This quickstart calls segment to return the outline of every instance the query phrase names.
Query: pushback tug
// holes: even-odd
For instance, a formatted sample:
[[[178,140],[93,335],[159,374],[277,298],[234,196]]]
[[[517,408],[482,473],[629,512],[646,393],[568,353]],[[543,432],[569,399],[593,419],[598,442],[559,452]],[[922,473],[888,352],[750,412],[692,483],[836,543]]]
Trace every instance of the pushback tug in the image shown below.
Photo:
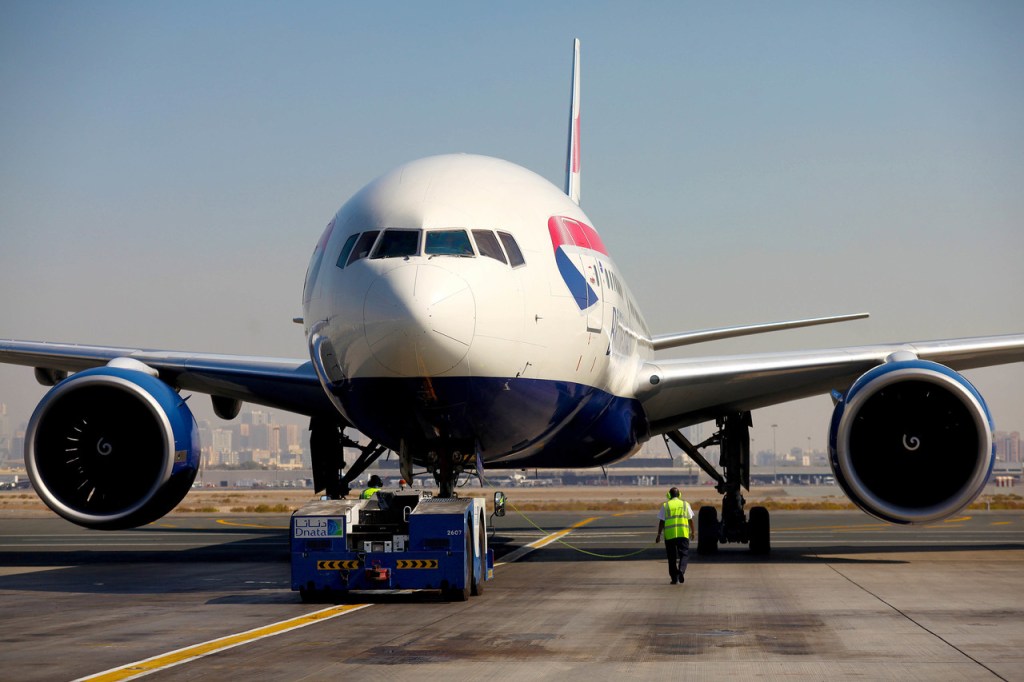
[[[379,490],[369,499],[328,499],[311,502],[292,514],[290,532],[292,589],[299,591],[304,601],[320,601],[356,590],[400,590],[409,589],[440,590],[449,600],[462,601],[482,593],[484,582],[493,577],[494,553],[487,546],[487,524],[484,500],[477,498],[435,498],[427,490]],[[500,504],[495,507],[500,515],[504,509]]]

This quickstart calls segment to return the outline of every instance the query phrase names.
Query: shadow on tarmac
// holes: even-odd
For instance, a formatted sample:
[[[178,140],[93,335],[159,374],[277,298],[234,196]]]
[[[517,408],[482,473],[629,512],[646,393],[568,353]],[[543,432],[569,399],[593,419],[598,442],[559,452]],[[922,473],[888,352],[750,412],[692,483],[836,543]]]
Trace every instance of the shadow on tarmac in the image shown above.
[[[103,564],[161,564],[237,562],[244,563],[285,563],[289,560],[288,533],[279,533],[275,536],[254,538],[197,548],[184,549],[120,550],[106,548],[99,542],[95,550],[60,550],[56,549],[0,552],[0,567],[60,567]],[[4,585],[0,576],[0,589]]]
[[[1023,550],[1024,544],[1010,544],[949,545],[935,544],[905,546],[883,545],[821,545],[796,548],[788,547],[773,549],[769,555],[754,555],[742,545],[728,546],[711,555],[698,555],[692,545],[689,555],[689,563],[718,564],[908,564],[909,560],[884,557],[889,554],[912,554]],[[635,561],[664,560],[665,556],[663,546],[651,547],[638,554],[626,556],[622,546],[600,547],[589,545],[576,549],[565,546],[555,546],[557,541],[541,551],[531,552],[519,561],[536,563],[603,561]]]
[[[225,524],[212,520],[159,523],[115,535],[62,527],[40,533],[39,540],[59,542],[71,535],[82,544],[63,550],[59,544],[11,546],[0,553],[0,589],[49,593],[139,594],[210,593],[210,604],[295,603],[300,597],[290,590],[288,522],[273,518],[234,518]],[[914,555],[1021,551],[1023,542],[994,542],[983,544],[945,544],[937,540],[923,544],[905,544],[887,539],[850,535],[836,538],[810,540],[807,545],[777,545],[769,555],[753,555],[743,545],[726,545],[713,555],[698,555],[694,543],[689,554],[691,564],[812,564],[895,565],[909,563]],[[632,539],[633,545],[599,544],[601,539],[569,536],[523,556],[519,562],[552,563],[664,561],[663,545],[641,546],[636,537],[649,542],[654,538],[651,523],[629,520],[613,531],[640,534]],[[439,592],[391,593],[332,595],[326,603],[442,603],[447,600]],[[497,562],[526,542],[523,535],[539,530],[530,524],[514,522],[496,529],[489,541]],[[183,541],[186,535],[195,537],[200,547],[161,546],[159,536],[167,537],[167,543]],[[564,529],[572,520],[549,517],[540,520]],[[782,532],[772,540],[787,538]]]

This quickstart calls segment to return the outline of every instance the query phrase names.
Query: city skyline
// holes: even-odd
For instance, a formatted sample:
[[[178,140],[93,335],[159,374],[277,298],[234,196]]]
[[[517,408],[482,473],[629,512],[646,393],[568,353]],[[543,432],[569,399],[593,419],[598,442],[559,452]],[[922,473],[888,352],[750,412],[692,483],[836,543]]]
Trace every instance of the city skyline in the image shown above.
[[[242,410],[234,420],[202,419],[197,421],[201,441],[202,467],[206,469],[252,463],[279,468],[310,468],[309,432],[302,416],[282,410],[250,407]],[[813,457],[815,466],[826,466],[827,449],[813,447],[809,437],[806,442],[790,444],[772,443],[766,447],[753,439],[751,445],[752,465],[769,466],[774,462],[793,463],[796,457],[806,456]],[[25,424],[11,426],[6,403],[0,403],[0,464],[5,454],[8,466],[21,463],[22,454],[13,451],[11,443],[23,442]],[[995,430],[992,436],[997,462],[1018,463],[1024,461],[1020,430]],[[667,457],[675,460],[688,457],[680,449],[657,438],[646,443],[634,456],[638,458]],[[712,433],[712,424],[706,423],[687,428],[684,435],[692,442],[701,443],[704,433]],[[360,433],[355,440],[365,444],[369,440]]]

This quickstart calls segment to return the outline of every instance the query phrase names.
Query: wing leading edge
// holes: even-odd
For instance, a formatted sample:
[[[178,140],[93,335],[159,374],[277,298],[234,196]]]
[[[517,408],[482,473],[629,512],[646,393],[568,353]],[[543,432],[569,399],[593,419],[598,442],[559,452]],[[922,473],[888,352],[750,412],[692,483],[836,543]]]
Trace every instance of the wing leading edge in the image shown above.
[[[771,405],[848,388],[861,375],[901,351],[909,352],[921,360],[933,361],[957,371],[1007,363],[1024,361],[1024,334],[838,348],[816,351],[790,352],[664,360],[646,363],[641,373],[637,392],[650,421],[652,434],[659,434],[711,419],[728,412],[743,412]]]
[[[75,372],[106,365],[117,358],[130,358],[156,370],[161,380],[179,389],[209,394],[216,397],[253,403],[307,415],[336,414],[319,381],[309,360],[198,353],[26,341],[0,340],[0,362],[29,366],[53,372]]]
[[[863,319],[869,317],[868,313],[850,314],[771,323],[747,325],[668,334],[655,335],[651,340],[653,349],[657,351],[669,348],[758,334]]]

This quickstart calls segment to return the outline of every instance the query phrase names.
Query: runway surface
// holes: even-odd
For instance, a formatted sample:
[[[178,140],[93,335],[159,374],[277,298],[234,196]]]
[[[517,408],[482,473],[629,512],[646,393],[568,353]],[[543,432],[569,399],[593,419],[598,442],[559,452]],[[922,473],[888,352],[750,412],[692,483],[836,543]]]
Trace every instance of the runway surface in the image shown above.
[[[149,670],[148,680],[207,679],[307,680],[376,675],[412,680],[442,673],[446,679],[476,679],[492,675],[516,679],[600,680],[685,674],[713,679],[738,676],[893,679],[1024,679],[1024,512],[975,512],[921,528],[892,527],[858,512],[772,512],[772,556],[762,559],[733,546],[712,557],[693,557],[684,585],[670,586],[661,548],[654,546],[654,513],[545,513],[497,518],[494,541],[499,564],[483,595],[464,603],[446,603],[433,593],[355,595],[341,606],[302,604],[290,588],[285,515],[224,516],[173,516],[139,530],[103,533],[83,530],[56,518],[0,518],[0,679],[67,680],[105,673],[96,679],[123,679]],[[582,525],[542,548],[528,551],[524,547],[578,523]]]

